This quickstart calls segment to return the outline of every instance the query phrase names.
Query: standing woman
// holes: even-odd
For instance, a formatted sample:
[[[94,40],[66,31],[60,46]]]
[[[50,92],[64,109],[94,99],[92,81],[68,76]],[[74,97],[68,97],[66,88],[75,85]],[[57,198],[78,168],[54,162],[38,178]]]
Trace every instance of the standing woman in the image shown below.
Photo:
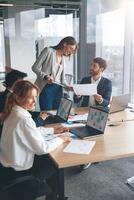
[[[63,92],[62,86],[58,85],[58,83],[61,84],[59,83],[66,85],[67,90],[71,90],[71,87],[68,86],[66,81],[65,78],[65,57],[71,58],[69,57],[76,52],[77,48],[77,43],[74,37],[69,36],[64,38],[60,41],[58,45],[50,47],[46,47],[41,53],[36,61],[32,67],[32,70],[36,73],[37,77],[35,84],[40,88],[41,92],[39,96],[39,102],[41,111],[42,110],[49,110],[56,109],[60,106],[59,105]]]
[[[0,165],[4,166],[4,170],[0,177],[2,181],[3,180],[9,181],[15,178],[27,175],[32,175],[36,177],[41,181],[47,180],[48,184],[52,187],[52,193],[45,199],[50,200],[56,200],[56,190],[55,192],[56,184],[56,180],[57,176],[56,174],[56,170],[53,163],[46,154],[54,150],[63,143],[69,141],[69,137],[64,135],[64,136],[55,137],[49,141],[45,141],[46,134],[60,133],[65,131],[65,129],[61,127],[53,128],[36,127],[35,123],[32,118],[28,110],[33,110],[35,106],[38,93],[38,89],[36,85],[32,84],[31,82],[22,80],[15,83],[12,89],[12,91],[9,95],[6,104],[6,108],[5,112],[3,116],[4,123],[0,143]]]

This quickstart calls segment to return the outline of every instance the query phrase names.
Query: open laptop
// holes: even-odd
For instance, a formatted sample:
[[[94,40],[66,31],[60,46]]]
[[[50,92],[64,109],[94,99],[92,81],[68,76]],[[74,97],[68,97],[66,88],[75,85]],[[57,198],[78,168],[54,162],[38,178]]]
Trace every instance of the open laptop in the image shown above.
[[[44,125],[46,124],[61,123],[66,122],[68,120],[68,116],[69,116],[72,105],[72,101],[69,99],[62,97],[60,103],[58,110],[57,109],[56,115],[50,114],[51,115],[47,117],[44,121]]]
[[[114,96],[113,95],[112,99],[110,107],[110,111],[109,112],[110,114],[113,113],[117,112],[122,111],[127,108],[128,104],[130,101],[130,94],[122,94],[124,95]]]
[[[108,117],[108,111],[107,107],[106,109],[102,107],[92,106],[90,106],[90,108],[88,116],[86,125],[84,126],[70,129],[70,132],[76,136],[82,139],[86,137],[95,136],[103,134],[106,126],[106,124]]]

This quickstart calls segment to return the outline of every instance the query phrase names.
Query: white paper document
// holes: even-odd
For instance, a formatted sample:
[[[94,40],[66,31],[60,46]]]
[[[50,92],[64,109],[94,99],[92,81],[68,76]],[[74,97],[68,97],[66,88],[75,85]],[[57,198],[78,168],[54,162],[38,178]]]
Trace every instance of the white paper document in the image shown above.
[[[97,85],[95,84],[74,84],[73,87],[73,89],[76,95],[81,95],[88,96],[92,95],[97,94]]]
[[[88,113],[81,115],[76,115],[69,117],[68,122],[79,121],[87,121]]]
[[[83,123],[70,123],[72,124],[66,123],[62,123],[62,126],[65,127],[69,128],[76,127],[82,127],[83,126],[84,128],[85,124]]]
[[[73,140],[67,145],[63,151],[64,152],[68,153],[83,154],[89,154],[94,146],[95,145],[95,141],[78,140],[77,140],[75,139]]]

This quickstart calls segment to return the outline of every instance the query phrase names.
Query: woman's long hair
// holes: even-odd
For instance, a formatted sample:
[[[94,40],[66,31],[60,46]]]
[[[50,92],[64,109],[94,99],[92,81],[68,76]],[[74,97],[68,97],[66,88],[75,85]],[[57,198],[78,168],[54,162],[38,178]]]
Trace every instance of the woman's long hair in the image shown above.
[[[56,45],[51,47],[54,48],[56,50],[62,50],[64,47],[65,42],[67,45],[76,45],[76,48],[74,52],[75,53],[78,47],[78,45],[74,37],[70,36],[68,36],[64,38]]]
[[[39,90],[37,86],[30,82],[26,80],[20,80],[16,82],[15,82],[14,86],[13,84],[12,90],[8,95],[5,105],[3,116],[3,121],[8,117],[11,111],[13,106],[16,105],[17,105],[17,103],[16,98],[18,97],[25,100],[26,102],[27,100],[27,98],[28,92],[32,90],[32,89],[36,89],[37,90],[37,94],[39,94]]]

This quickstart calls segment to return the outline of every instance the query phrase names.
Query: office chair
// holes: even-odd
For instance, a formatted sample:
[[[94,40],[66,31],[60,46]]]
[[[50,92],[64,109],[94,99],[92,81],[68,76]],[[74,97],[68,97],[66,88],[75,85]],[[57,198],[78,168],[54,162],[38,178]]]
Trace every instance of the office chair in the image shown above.
[[[65,78],[68,84],[68,85],[71,85],[71,83],[74,77],[74,75],[71,74],[65,74]],[[65,98],[70,98],[70,96],[68,91],[64,90],[63,95]],[[63,88],[64,89],[64,88]]]
[[[26,175],[28,176],[24,176],[17,178],[12,179],[14,180],[8,181],[3,181],[0,177],[0,199],[3,200],[34,200],[38,197],[44,196],[48,195],[51,191],[49,187],[45,181],[40,182],[40,181],[31,175]],[[2,173],[2,169],[4,169],[4,168],[0,163],[0,173]]]
[[[30,176],[23,176],[25,177],[20,177],[4,183],[0,182],[0,199],[5,200],[34,200],[38,195],[39,187],[39,183],[34,177]]]

